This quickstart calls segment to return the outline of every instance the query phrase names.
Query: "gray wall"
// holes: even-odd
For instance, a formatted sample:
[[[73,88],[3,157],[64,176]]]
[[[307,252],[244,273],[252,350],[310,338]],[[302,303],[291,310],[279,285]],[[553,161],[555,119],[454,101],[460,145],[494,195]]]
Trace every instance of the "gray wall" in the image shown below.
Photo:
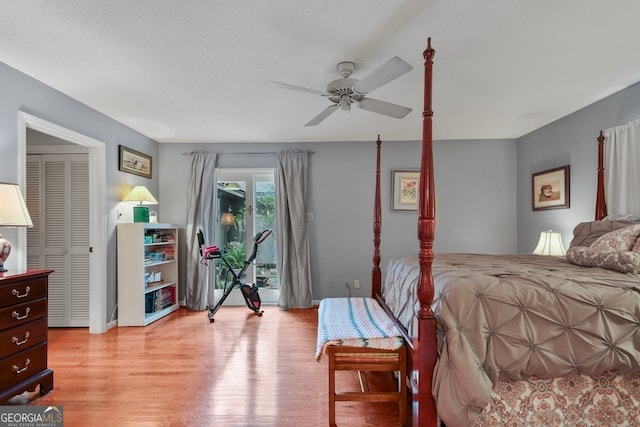
[[[143,184],[160,200],[159,212],[161,221],[184,224],[185,216],[188,157],[181,154],[193,150],[214,150],[218,152],[264,152],[295,148],[311,150],[309,207],[315,218],[310,224],[314,298],[346,295],[346,289],[340,285],[330,288],[329,284],[359,279],[364,286],[358,294],[368,294],[371,264],[373,188],[375,146],[373,138],[381,129],[372,130],[372,142],[276,144],[159,144],[116,121],[0,62],[0,181],[17,182],[16,114],[20,110],[104,142],[107,148],[107,204],[108,208],[107,311],[110,315],[116,304],[115,208],[119,203],[123,187]],[[625,123],[640,117],[640,85],[635,85],[516,140],[435,141],[437,207],[436,252],[530,253],[541,231],[551,227],[563,233],[565,244],[569,243],[574,224],[592,219],[594,214],[596,169],[596,138],[599,130]],[[393,213],[389,211],[390,169],[419,168],[419,142],[383,142],[383,230],[382,267],[392,255],[417,252],[416,215],[412,213]],[[565,164],[571,164],[571,208],[537,212],[531,211],[531,174]],[[154,157],[154,175],[151,180],[117,171],[119,143],[149,154]],[[223,155],[218,164],[223,167],[262,167],[275,165],[275,156]]]
[[[108,264],[108,290],[107,313],[111,314],[116,303],[115,209],[119,202],[123,186],[146,185],[160,202],[159,211],[161,222],[185,223],[188,158],[181,154],[195,149],[221,152],[268,152],[294,148],[311,150],[309,206],[315,218],[310,224],[314,298],[346,295],[345,286],[328,287],[331,280],[338,284],[359,279],[364,286],[358,294],[368,294],[371,265],[373,188],[375,146],[374,139],[379,131],[384,139],[384,129],[373,129],[371,141],[331,143],[268,144],[160,144],[67,96],[5,65],[0,66],[0,181],[16,181],[16,115],[20,110],[104,142],[107,148]],[[596,137],[599,130],[636,119],[640,116],[640,86],[636,85],[516,140],[435,141],[437,204],[436,252],[529,253],[535,245],[540,231],[551,227],[563,232],[565,243],[569,242],[572,228],[577,222],[593,218],[595,195]],[[415,213],[393,213],[389,211],[390,169],[419,168],[419,141],[383,141],[383,230],[382,267],[392,255],[417,252],[416,228],[417,220]],[[571,209],[531,212],[531,173],[565,164],[571,164]],[[119,143],[149,154],[154,157],[154,176],[151,180],[117,171]],[[218,163],[222,167],[262,167],[275,165],[275,156],[223,155]]]
[[[349,281],[353,295],[369,295],[372,260],[373,233],[372,229],[375,168],[375,141],[269,144],[160,144],[160,197],[163,201],[159,207],[160,221],[181,224],[185,222],[186,192],[190,158],[181,154],[193,151],[219,152],[218,167],[276,167],[276,155],[223,154],[228,153],[275,152],[280,150],[301,149],[313,151],[310,159],[308,211],[314,214],[314,220],[309,223],[314,300],[332,296],[346,296],[348,292],[344,284]],[[439,252],[467,251],[474,252],[513,253],[516,249],[516,208],[514,202],[516,195],[515,140],[476,140],[472,141],[437,141],[434,148],[436,168],[437,208],[437,237],[434,249]],[[417,253],[417,214],[390,212],[390,170],[419,168],[420,142],[382,141],[382,192],[383,212],[382,235],[382,269],[393,255]],[[362,288],[358,291],[353,288],[354,279],[360,280]],[[375,139],[377,129],[371,133]]]
[[[268,152],[296,148],[311,150],[309,205],[316,218],[310,224],[314,298],[346,295],[346,288],[339,284],[359,278],[363,288],[354,294],[368,294],[372,252],[372,218],[375,145],[374,141],[364,142],[282,144],[159,144],[114,120],[4,64],[0,65],[0,181],[17,182],[17,111],[22,111],[104,142],[106,147],[108,239],[107,262],[107,311],[109,318],[116,305],[116,267],[115,212],[122,196],[122,189],[136,185],[146,185],[159,201],[158,211],[162,222],[185,224],[186,182],[188,175],[188,157],[181,154],[193,150],[215,150],[219,152]],[[459,251],[509,253],[516,249],[515,178],[515,142],[508,140],[444,141],[435,143],[436,179],[438,191],[436,252]],[[383,142],[383,226],[382,267],[391,255],[417,253],[416,213],[393,213],[389,211],[390,169],[419,168],[419,142]],[[152,155],[154,160],[154,174],[151,180],[118,171],[118,144]],[[221,155],[219,163],[220,167],[275,167],[275,156]],[[383,130],[372,130],[373,137]],[[339,285],[329,288],[331,280]]]
[[[107,312],[109,318],[116,305],[116,261],[115,214],[110,214],[120,202],[122,189],[137,185],[146,185],[153,194],[158,194],[158,184],[157,173],[151,180],[118,171],[118,145],[122,144],[158,158],[158,143],[138,133],[116,121],[0,62],[0,182],[17,182],[19,178],[17,166],[17,123],[18,111],[22,111],[55,124],[104,142],[106,146],[107,196],[108,217],[107,280]]]
[[[595,205],[597,170],[597,137],[600,130],[627,123],[640,117],[640,84],[636,84],[529,134],[519,139],[517,145],[517,159],[518,181],[517,195],[518,217],[518,252],[522,253],[531,252],[535,246],[541,231],[551,228],[562,233],[565,246],[569,244],[572,237],[573,228],[580,222],[593,220],[595,215]],[[562,209],[542,211],[533,211],[531,205],[531,174],[567,164],[571,167],[570,209]]]

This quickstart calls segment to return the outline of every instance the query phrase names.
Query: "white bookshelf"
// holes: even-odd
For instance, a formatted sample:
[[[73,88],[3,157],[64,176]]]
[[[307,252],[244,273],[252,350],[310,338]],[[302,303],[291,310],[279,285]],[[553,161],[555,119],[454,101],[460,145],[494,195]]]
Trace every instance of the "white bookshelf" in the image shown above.
[[[117,225],[118,309],[118,326],[144,326],[163,317],[179,308],[178,299],[178,227],[171,224],[131,223],[121,223]]]

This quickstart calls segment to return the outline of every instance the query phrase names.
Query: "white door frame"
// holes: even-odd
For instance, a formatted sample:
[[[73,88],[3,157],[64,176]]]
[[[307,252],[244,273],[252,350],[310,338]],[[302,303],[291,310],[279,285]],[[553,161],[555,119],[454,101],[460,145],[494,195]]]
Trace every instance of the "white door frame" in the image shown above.
[[[18,183],[23,189],[26,184],[27,129],[32,129],[72,143],[88,148],[89,156],[89,182],[90,192],[89,197],[90,243],[92,250],[90,258],[90,282],[89,333],[93,334],[104,333],[107,329],[107,310],[106,253],[107,245],[106,166],[105,143],[24,112],[18,111],[17,129],[18,173]],[[22,229],[18,234],[19,247],[26,247],[26,230]],[[21,268],[26,268],[26,252],[21,254],[20,264]]]

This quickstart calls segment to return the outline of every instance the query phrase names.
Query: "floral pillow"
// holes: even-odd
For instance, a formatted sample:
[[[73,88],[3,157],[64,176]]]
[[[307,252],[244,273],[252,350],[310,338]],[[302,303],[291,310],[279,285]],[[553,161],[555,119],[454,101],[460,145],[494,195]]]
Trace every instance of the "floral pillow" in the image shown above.
[[[631,251],[636,244],[640,235],[640,224],[637,224],[606,233],[598,238],[591,246],[592,249],[626,251]]]
[[[566,256],[568,261],[574,264],[589,267],[598,267],[606,269],[618,271],[624,273],[640,273],[640,253],[636,252],[605,249],[595,249],[592,247],[573,247],[568,250]]]

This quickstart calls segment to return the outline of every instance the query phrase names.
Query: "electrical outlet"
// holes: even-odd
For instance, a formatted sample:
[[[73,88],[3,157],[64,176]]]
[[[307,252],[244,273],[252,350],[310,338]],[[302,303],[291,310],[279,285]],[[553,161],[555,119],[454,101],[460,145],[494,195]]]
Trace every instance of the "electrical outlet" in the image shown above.
[[[354,279],[354,288],[359,289],[360,287],[360,281],[356,279],[355,281]]]

